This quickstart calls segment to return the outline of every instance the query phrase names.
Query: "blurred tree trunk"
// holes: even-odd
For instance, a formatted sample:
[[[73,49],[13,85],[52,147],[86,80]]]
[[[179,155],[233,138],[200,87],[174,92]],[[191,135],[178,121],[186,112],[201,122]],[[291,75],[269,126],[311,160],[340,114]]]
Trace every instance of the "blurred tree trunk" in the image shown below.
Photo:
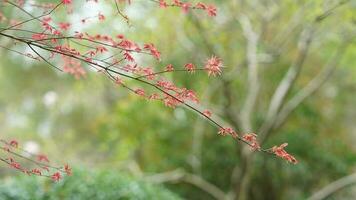
[[[235,187],[235,194],[237,194],[234,199],[245,200],[249,199],[249,194],[251,182],[251,174],[253,166],[253,161],[252,163],[253,158],[253,154],[251,150],[246,146],[243,146],[241,152],[240,156],[241,158],[241,168],[240,175],[238,183]]]

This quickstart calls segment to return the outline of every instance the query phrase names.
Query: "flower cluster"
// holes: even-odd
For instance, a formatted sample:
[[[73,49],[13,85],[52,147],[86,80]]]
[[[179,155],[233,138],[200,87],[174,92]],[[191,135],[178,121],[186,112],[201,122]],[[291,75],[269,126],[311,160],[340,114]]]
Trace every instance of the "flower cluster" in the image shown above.
[[[230,135],[234,138],[238,138],[238,135],[235,130],[230,127],[223,127],[219,129],[218,134],[222,136],[225,136]]]
[[[46,177],[51,179],[54,181],[58,181],[65,176],[71,176],[72,172],[71,168],[67,164],[62,167],[57,167],[50,165],[50,161],[46,155],[40,154],[34,154],[23,149],[19,147],[19,143],[15,140],[7,141],[0,139],[0,148],[3,152],[0,156],[0,161],[6,164],[11,168],[26,174],[29,175]]]
[[[72,2],[72,0],[62,0],[62,3],[65,5],[71,4]]]
[[[289,144],[285,143],[284,143],[279,146],[275,146],[270,149],[265,150],[264,148],[263,150],[257,140],[257,136],[255,133],[245,134],[241,137],[231,128],[229,127],[221,127],[218,132],[218,135],[225,136],[230,135],[234,138],[240,140],[244,142],[251,147],[252,150],[256,151],[260,151],[268,153],[272,153],[281,158],[293,164],[297,164],[298,162],[296,158],[288,153],[284,148]]]
[[[275,146],[272,148],[272,152],[277,156],[291,163],[295,164],[299,163],[298,162],[295,157],[294,157],[285,151],[287,150],[283,149],[288,145],[288,143],[284,143],[279,146]]]
[[[257,135],[254,133],[249,133],[251,134],[246,134],[242,136],[242,139],[249,144],[252,149],[255,150],[260,150],[261,148],[257,140]]]

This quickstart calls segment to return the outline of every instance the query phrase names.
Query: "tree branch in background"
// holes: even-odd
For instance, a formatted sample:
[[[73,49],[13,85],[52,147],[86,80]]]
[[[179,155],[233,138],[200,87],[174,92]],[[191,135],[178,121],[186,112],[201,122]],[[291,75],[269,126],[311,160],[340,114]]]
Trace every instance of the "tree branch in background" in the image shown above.
[[[255,106],[259,90],[258,70],[257,47],[258,43],[259,35],[254,32],[250,19],[245,15],[241,15],[238,19],[241,25],[244,35],[246,39],[246,58],[248,65],[248,76],[247,95],[245,101],[241,110],[241,122],[242,128],[244,132],[249,132],[253,129],[251,121],[251,115]]]
[[[144,178],[145,180],[153,183],[158,184],[169,182],[173,183],[180,182],[184,182],[192,185],[206,192],[216,199],[221,200],[225,200],[226,198],[226,194],[216,186],[210,183],[201,177],[197,175],[191,174],[186,172],[182,169],[178,169],[171,171],[157,174],[153,175],[147,176]]]
[[[225,99],[226,97],[226,102],[223,108],[224,116],[226,116],[227,119],[232,125],[235,129],[240,130],[242,126],[241,125],[241,120],[239,114],[238,115],[239,112],[236,106],[233,101],[234,101],[234,93],[232,89],[232,81],[226,78],[221,79],[223,87],[222,88],[224,95]]]
[[[339,179],[329,184],[320,190],[315,193],[310,197],[309,196],[308,200],[321,200],[325,199],[329,197],[335,193],[341,190],[354,184],[356,184],[356,173],[349,175]]]
[[[347,48],[348,43],[343,43],[338,49],[334,55],[330,59],[328,63],[323,68],[319,73],[317,76],[316,76],[302,89],[283,106],[277,116],[274,124],[273,129],[278,129],[286,120],[293,110],[297,108],[297,106],[301,104],[306,98],[312,95],[330,78],[332,74],[335,70],[343,55]]]
[[[203,150],[202,149],[202,145],[204,138],[204,134],[206,130],[206,126],[204,126],[204,122],[199,118],[201,117],[197,117],[194,124],[192,136],[192,148],[191,152],[188,156],[188,162],[191,166],[194,174],[201,175],[202,171],[202,158],[201,158]],[[212,87],[208,87],[204,92],[202,96],[203,99],[211,99],[211,97],[220,87],[220,85],[213,85]],[[217,120],[225,124],[227,123],[223,121],[224,120],[220,118]],[[214,117],[218,117],[216,114]],[[212,108],[213,112],[215,109]]]
[[[323,21],[329,16],[338,8],[343,5],[350,1],[346,0],[345,1],[341,1],[336,4],[325,11],[321,14],[315,17],[311,24],[306,27],[303,32],[300,38],[298,46],[298,55],[295,61],[291,66],[278,86],[273,95],[270,103],[265,121],[262,125],[258,132],[259,134],[259,139],[262,145],[264,143],[274,126],[277,119],[278,114],[285,101],[287,95],[298,77],[306,58],[308,54],[308,50],[312,41],[314,32],[317,25]]]
[[[275,122],[277,114],[278,114],[279,110],[284,102],[287,95],[299,75],[302,68],[305,60],[308,54],[308,52],[313,35],[314,31],[313,27],[309,26],[308,25],[302,33],[299,40],[298,45],[298,54],[295,61],[289,68],[287,72],[275,91],[273,95],[270,103],[265,121],[258,132],[261,143],[263,143],[267,137],[271,130]]]

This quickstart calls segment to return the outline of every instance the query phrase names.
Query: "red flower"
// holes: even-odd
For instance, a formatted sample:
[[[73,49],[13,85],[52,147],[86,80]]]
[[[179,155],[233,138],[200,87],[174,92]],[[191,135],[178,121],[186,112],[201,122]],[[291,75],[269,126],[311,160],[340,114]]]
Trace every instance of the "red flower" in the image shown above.
[[[223,127],[225,128],[220,128],[218,134],[222,136],[230,135],[234,138],[237,138],[238,136],[238,135],[232,128],[228,127]]]
[[[151,94],[148,98],[150,100],[158,100],[159,99],[159,95],[156,93]]]
[[[15,140],[11,140],[9,144],[13,147],[17,148],[18,146],[18,142]]]
[[[226,128],[219,128],[218,134],[222,136],[226,136],[227,134],[226,130],[224,129]]]
[[[251,134],[246,134],[241,138],[245,141],[248,142],[253,150],[259,150],[261,148],[258,142],[257,141],[257,135],[254,133],[249,133]]]
[[[54,35],[60,36],[62,33],[60,31],[56,30],[54,30],[53,32],[53,36]]]
[[[211,111],[208,110],[204,110],[203,112],[204,116],[205,116],[210,118],[212,115]]]
[[[64,56],[62,57],[64,62],[63,71],[70,74],[74,75],[74,77],[78,79],[85,76],[86,73],[84,69],[81,67],[81,63],[79,61],[69,57]]]
[[[181,6],[183,12],[186,13],[187,13],[190,8],[191,8],[191,4],[189,3],[183,3]]]
[[[123,84],[123,80],[119,77],[116,77],[115,79],[115,83],[118,85],[122,85]]]
[[[198,2],[195,7],[198,9],[206,9],[207,7],[204,3],[200,2]]]
[[[291,163],[296,164],[299,162],[291,155],[284,150],[284,149],[288,144],[289,143],[284,143],[279,146],[275,146],[272,148],[272,152],[277,156],[280,157],[285,160]]]
[[[120,34],[119,33],[116,37],[119,39],[124,39],[124,35]]]
[[[47,171],[48,172],[49,172],[49,168],[45,166],[42,166],[41,168]]]
[[[166,66],[165,70],[168,72],[174,71],[174,68],[172,64],[170,64]]]
[[[173,83],[169,82],[170,81],[161,80],[157,80],[156,84],[157,86],[168,90],[172,90],[174,87]]]
[[[162,8],[166,8],[168,6],[165,0],[159,0],[159,6]]]
[[[20,163],[18,163],[14,161],[13,160],[10,164],[10,166],[16,169],[21,169],[21,167]]]
[[[96,48],[96,52],[98,52],[102,53],[106,51],[108,51],[106,47],[102,46],[97,46]]]
[[[37,168],[33,169],[32,168],[31,173],[32,173],[36,175],[37,175],[41,176],[42,174],[41,170]]]
[[[208,73],[209,76],[212,75],[214,76],[222,74],[221,73],[222,63],[221,59],[215,56],[212,56],[211,58],[207,60],[205,65],[205,69]]]
[[[145,95],[145,91],[142,89],[136,89],[135,92],[137,95],[144,97]]]
[[[183,3],[179,0],[173,0],[173,4],[176,6],[181,6]]]
[[[72,175],[72,170],[67,163],[64,167],[64,169],[66,173],[68,176]]]
[[[145,44],[144,47],[144,49],[151,51],[150,52],[153,56],[154,57],[157,59],[160,59],[160,53],[155,47],[152,43],[148,43],[150,44]]]
[[[211,5],[210,5],[208,6],[207,6],[206,10],[209,16],[214,17],[217,15],[217,10],[215,6]]]
[[[174,108],[179,105],[183,102],[181,99],[181,101],[168,95],[166,95],[164,99],[163,100],[163,101],[165,105],[166,106],[172,108]]]
[[[103,14],[99,13],[98,15],[98,19],[101,21],[104,21],[105,20],[105,16]]]
[[[42,40],[47,38],[47,36],[45,34],[41,33],[36,33],[32,35],[32,39],[37,40]]]
[[[62,178],[60,173],[58,172],[57,172],[55,173],[51,176],[51,179],[54,181],[58,181]]]
[[[65,31],[69,29],[71,25],[72,24],[68,23],[61,22],[60,21],[59,26],[60,29]]]
[[[69,4],[73,3],[72,2],[72,0],[62,0],[62,3],[66,5]]]
[[[53,19],[50,17],[45,17],[41,20],[44,22],[48,23]]]
[[[179,96],[180,98],[192,101],[196,103],[199,103],[199,100],[197,96],[194,91],[183,88],[183,90],[180,94],[179,92],[178,98]]]
[[[41,154],[37,156],[37,160],[40,162],[43,162],[41,161],[45,162],[49,162],[49,160],[47,156],[42,154]]]
[[[128,49],[130,49],[134,47],[136,45],[131,41],[123,38],[122,40],[118,45],[123,48]],[[118,37],[121,36],[120,34]]]
[[[191,63],[189,63],[184,66],[187,71],[191,73],[194,73],[195,71],[195,65]]]
[[[131,54],[127,51],[124,53],[124,58],[128,61],[130,62],[134,62],[134,59]]]
[[[249,134],[246,134],[242,137],[245,141],[250,142],[256,141],[257,137],[257,135],[253,133]]]
[[[153,80],[155,77],[153,69],[150,67],[145,67],[147,68],[143,68],[142,70],[144,74],[145,78],[146,76],[148,80]]]

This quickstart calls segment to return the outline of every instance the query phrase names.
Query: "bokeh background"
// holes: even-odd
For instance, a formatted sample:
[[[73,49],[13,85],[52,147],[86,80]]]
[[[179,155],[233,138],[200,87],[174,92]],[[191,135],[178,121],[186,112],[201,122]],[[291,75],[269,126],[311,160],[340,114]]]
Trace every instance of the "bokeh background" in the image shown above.
[[[131,21],[130,27],[118,16],[112,16],[115,10],[110,1],[102,2],[99,6],[93,2],[77,7],[73,15],[56,14],[57,19],[74,22],[83,17],[99,11],[106,15],[106,22],[84,26],[79,24],[71,29],[106,34],[124,34],[134,41],[153,42],[162,53],[161,63],[142,57],[142,64],[160,69],[170,63],[180,68],[189,62],[200,64],[213,54],[221,57],[225,63],[223,76],[212,78],[198,72],[193,75],[174,73],[166,76],[178,85],[193,89],[200,95],[203,105],[208,107],[223,120],[242,132],[264,132],[263,146],[268,147],[285,142],[289,143],[287,149],[299,160],[299,164],[292,165],[268,155],[246,152],[242,145],[229,138],[218,137],[216,128],[194,113],[184,108],[170,109],[159,103],[143,100],[94,72],[89,72],[86,78],[78,80],[69,75],[55,71],[44,63],[38,63],[0,48],[0,127],[1,139],[17,139],[24,148],[33,152],[44,152],[56,163],[68,163],[75,168],[74,175],[57,184],[43,178],[26,177],[0,164],[0,199],[243,199],[307,199],[326,186],[343,177],[351,177],[351,181],[327,199],[355,199],[356,189],[350,185],[355,182],[356,162],[356,50],[355,42],[356,1],[316,0],[216,1],[208,0],[218,6],[218,16],[213,18],[200,11],[185,13],[176,8],[159,9],[156,4],[149,1],[135,1],[124,9]],[[291,82],[290,89],[275,112],[270,106],[275,92],[287,79]],[[14,12],[1,7],[3,12]],[[6,43],[5,39],[0,37],[0,43]],[[257,69],[258,73],[251,73],[252,68]],[[295,79],[285,78],[287,74]]]

